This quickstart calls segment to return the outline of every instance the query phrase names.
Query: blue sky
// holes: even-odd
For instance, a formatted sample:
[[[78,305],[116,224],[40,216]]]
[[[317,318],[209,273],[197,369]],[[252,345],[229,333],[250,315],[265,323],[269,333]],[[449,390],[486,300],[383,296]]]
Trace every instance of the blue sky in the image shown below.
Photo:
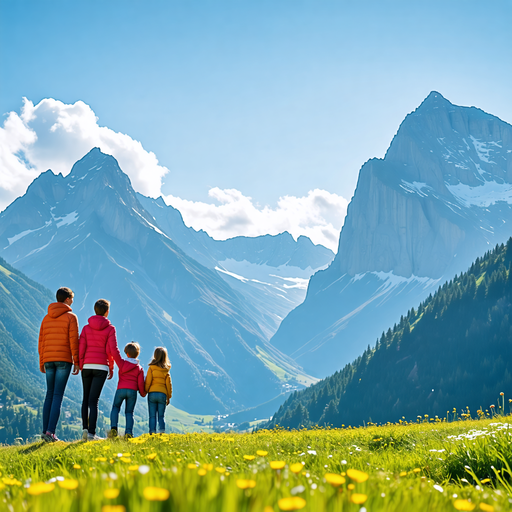
[[[512,1],[354,1],[330,0],[186,1],[0,0],[0,112],[20,111],[24,95],[35,104],[44,98],[53,98],[68,104],[81,100],[93,109],[100,125],[129,135],[155,154],[161,164],[171,171],[164,177],[163,193],[194,201],[207,201],[210,188],[235,189],[262,205],[273,205],[281,195],[306,196],[312,189],[321,189],[351,199],[361,165],[370,157],[382,157],[403,118],[434,89],[456,104],[477,106],[512,123],[511,83],[512,79]]]

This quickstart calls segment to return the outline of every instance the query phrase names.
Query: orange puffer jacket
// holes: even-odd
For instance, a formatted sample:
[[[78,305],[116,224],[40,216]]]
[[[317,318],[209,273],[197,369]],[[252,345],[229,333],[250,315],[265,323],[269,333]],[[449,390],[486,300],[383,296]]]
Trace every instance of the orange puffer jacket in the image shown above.
[[[153,392],[160,392],[166,394],[167,398],[171,399],[172,395],[172,385],[168,369],[162,368],[156,365],[149,365],[148,370],[145,381],[145,389],[146,393]]]
[[[82,330],[79,341],[79,360],[80,370],[82,370],[84,364],[99,364],[108,366],[112,372],[114,363],[114,353],[120,358],[119,350],[117,344],[116,332],[115,328],[107,318],[100,315],[95,315],[89,318],[88,323]]]
[[[40,327],[38,347],[40,370],[44,373],[44,362],[68,362],[77,365],[79,360],[78,332],[79,330],[77,316],[72,313],[71,307],[63,303],[57,302],[49,305],[48,309],[48,313],[44,318]]]

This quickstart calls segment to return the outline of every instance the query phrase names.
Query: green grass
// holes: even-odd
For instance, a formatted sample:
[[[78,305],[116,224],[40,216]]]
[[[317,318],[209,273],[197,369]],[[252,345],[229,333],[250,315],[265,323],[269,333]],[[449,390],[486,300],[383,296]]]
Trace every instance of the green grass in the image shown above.
[[[207,424],[213,420],[214,416],[210,415],[192,414],[176,408],[172,405],[166,406],[166,424],[174,429],[176,429],[183,433],[188,432],[213,432],[213,427]],[[200,422],[202,424],[197,424],[196,422]],[[204,425],[202,423],[204,419]]]
[[[315,378],[300,372],[296,369],[288,365],[284,368],[277,365],[269,354],[259,346],[255,346],[258,352],[257,356],[278,379],[282,382],[296,381],[297,383],[308,386],[319,381]]]
[[[361,511],[362,505],[367,511],[468,510],[510,510],[512,448],[507,418],[502,419],[459,421],[451,423],[424,423],[337,430],[263,431],[251,434],[214,434],[198,433],[145,436],[129,440],[43,444],[0,448],[0,510],[54,511],[150,512],[155,511],[240,511],[277,512],[293,505],[309,511]],[[331,486],[329,474],[341,475],[345,481],[338,487]],[[284,469],[272,469],[271,461],[282,461]],[[352,469],[363,471],[362,478],[353,479]],[[294,502],[279,501],[289,497],[300,498]],[[164,501],[152,501],[159,492]],[[364,505],[356,504],[358,494]]]
[[[9,276],[13,273],[11,272],[1,265],[0,266],[0,272],[2,272],[6,275]]]

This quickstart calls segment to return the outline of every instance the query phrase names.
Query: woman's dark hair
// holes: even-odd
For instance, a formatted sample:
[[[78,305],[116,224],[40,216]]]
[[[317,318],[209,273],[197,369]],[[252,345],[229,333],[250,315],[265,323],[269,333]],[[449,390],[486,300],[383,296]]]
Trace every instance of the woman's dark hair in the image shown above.
[[[100,299],[95,303],[94,308],[94,310],[96,314],[96,315],[105,316],[110,307],[110,301],[104,299]]]

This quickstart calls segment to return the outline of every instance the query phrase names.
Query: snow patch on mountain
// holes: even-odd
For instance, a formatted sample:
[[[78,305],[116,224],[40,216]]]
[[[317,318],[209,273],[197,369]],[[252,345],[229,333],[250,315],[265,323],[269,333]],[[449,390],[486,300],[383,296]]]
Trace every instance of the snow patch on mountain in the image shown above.
[[[57,228],[68,225],[73,224],[78,218],[78,212],[74,211],[70,213],[61,217],[54,217],[54,219],[53,219],[56,223]]]
[[[14,236],[6,239],[9,241],[8,245],[3,249],[5,249],[16,242],[17,241],[26,236],[32,233],[43,229],[51,224],[51,221],[47,221],[44,225],[38,228],[25,230]]]
[[[242,282],[247,282],[250,280],[243,277],[232,272],[230,272],[224,269],[220,268],[216,266],[215,269],[217,271],[225,274],[235,278]]]
[[[396,275],[392,272],[375,271],[369,274],[374,275],[380,280],[384,282],[378,290],[378,292],[388,291],[403,285],[407,286],[413,284],[420,286],[424,290],[428,289],[440,282],[442,279],[435,279],[427,277],[421,277],[413,275],[407,278],[402,276]]]
[[[401,179],[400,187],[404,190],[409,193],[415,193],[423,197],[427,197],[428,193],[424,192],[424,189],[428,191],[433,189],[425,183],[415,181],[411,183]]]
[[[493,147],[497,147],[501,148],[502,146],[495,141],[486,142],[482,142],[481,140],[475,138],[474,136],[470,135],[470,138],[480,160],[487,163],[497,164],[489,158],[491,158],[490,153],[493,149]]]
[[[512,185],[508,183],[499,183],[496,181],[486,181],[480,186],[474,187],[461,183],[454,185],[450,185],[446,183],[447,188],[457,200],[461,204],[466,207],[474,206],[486,208],[499,202],[505,202],[512,205]]]

